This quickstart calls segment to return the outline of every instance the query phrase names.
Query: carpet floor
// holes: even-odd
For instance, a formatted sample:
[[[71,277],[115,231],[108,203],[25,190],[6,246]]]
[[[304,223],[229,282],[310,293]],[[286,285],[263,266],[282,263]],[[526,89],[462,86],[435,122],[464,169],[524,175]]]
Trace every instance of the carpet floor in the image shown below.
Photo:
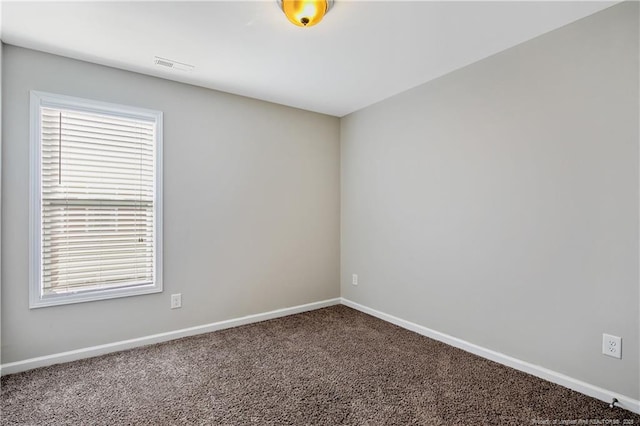
[[[169,425],[178,424],[221,425],[441,425],[640,424],[640,416],[619,408],[611,409],[603,402],[424,337],[344,306],[335,306],[315,311],[79,361],[47,367],[1,377],[1,425]]]

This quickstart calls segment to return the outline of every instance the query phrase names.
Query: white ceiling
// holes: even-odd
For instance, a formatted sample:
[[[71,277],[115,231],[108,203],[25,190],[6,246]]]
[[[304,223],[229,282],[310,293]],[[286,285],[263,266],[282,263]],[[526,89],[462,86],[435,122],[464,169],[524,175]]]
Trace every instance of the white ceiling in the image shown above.
[[[299,28],[289,23],[274,0],[262,1],[158,2],[2,2],[1,38],[7,43],[246,96],[336,116],[342,116],[608,7],[616,2],[505,1],[499,2],[366,1],[339,0],[321,23],[311,28]],[[162,68],[154,64],[154,55],[194,65],[194,71],[181,71]]]

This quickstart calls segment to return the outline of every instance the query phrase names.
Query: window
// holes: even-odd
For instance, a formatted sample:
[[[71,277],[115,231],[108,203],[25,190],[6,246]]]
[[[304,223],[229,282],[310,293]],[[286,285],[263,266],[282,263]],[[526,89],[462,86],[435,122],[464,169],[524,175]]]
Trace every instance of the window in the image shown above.
[[[30,308],[40,307],[151,293],[162,292],[162,178],[162,112],[31,91],[31,100]]]

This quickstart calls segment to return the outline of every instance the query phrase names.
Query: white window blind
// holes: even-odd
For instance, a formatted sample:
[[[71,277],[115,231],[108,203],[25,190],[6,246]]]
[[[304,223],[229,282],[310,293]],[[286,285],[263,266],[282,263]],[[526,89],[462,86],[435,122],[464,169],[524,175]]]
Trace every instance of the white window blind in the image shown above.
[[[158,291],[157,275],[158,243],[157,223],[158,199],[157,195],[158,123],[157,114],[141,114],[137,111],[110,108],[104,104],[82,102],[69,104],[58,100],[48,103],[45,95],[44,103],[41,98],[38,107],[39,159],[39,235],[39,300],[65,303],[140,293],[134,289]]]

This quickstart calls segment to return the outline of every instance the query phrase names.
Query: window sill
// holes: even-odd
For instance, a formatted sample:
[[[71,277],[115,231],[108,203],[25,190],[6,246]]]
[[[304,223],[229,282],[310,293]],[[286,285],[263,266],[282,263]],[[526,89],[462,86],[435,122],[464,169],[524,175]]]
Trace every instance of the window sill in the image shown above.
[[[162,292],[162,286],[157,283],[153,284],[98,290],[72,292],[74,293],[55,294],[38,297],[34,300],[30,300],[30,309],[78,303],[96,301],[117,298],[128,297]]]

